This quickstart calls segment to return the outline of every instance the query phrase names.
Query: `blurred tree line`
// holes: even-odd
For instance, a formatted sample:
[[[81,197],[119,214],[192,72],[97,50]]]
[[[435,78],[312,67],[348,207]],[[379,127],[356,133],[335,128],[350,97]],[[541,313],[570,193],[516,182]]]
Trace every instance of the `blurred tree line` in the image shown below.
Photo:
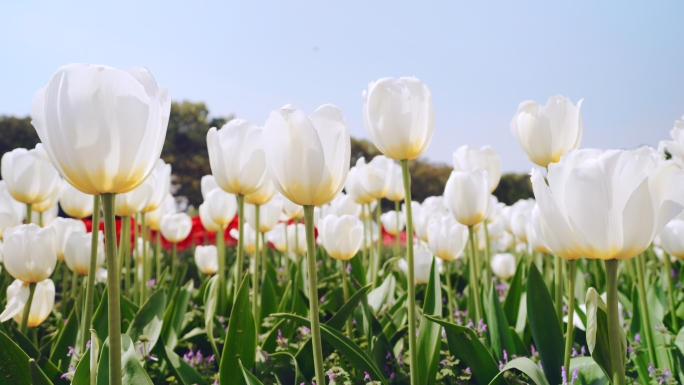
[[[185,101],[172,103],[168,129],[161,157],[165,161],[171,164],[173,172],[174,195],[187,197],[189,203],[197,207],[202,201],[200,186],[201,177],[211,173],[206,142],[207,131],[212,127],[219,127],[234,118],[233,116],[209,118],[209,111],[205,104]],[[451,172],[451,166],[443,163],[437,163],[421,158],[410,162],[410,170],[412,177],[412,199],[422,202],[425,198],[442,194],[447,180]],[[32,148],[40,141],[30,121],[30,117],[19,118],[8,116],[0,116],[0,155],[15,148]],[[530,181],[528,174],[503,174],[500,184],[494,193],[500,201],[510,205],[521,199],[533,197]],[[369,140],[351,138],[351,165],[355,164],[358,158],[363,157],[368,161],[380,153]],[[393,208],[392,202],[386,202],[388,209]]]

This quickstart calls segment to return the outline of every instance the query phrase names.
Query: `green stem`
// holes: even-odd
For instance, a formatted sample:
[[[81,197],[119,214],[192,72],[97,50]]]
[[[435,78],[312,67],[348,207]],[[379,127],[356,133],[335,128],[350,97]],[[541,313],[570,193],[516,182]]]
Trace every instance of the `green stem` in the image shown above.
[[[485,287],[488,291],[490,285],[492,281],[492,273],[490,260],[491,250],[488,228],[488,223],[486,219],[482,224],[484,232],[485,242],[485,261],[486,283]]]
[[[32,217],[32,204],[26,204],[26,223],[29,224],[31,223]]]
[[[38,223],[39,227],[43,228],[43,212],[39,212],[38,217]]]
[[[124,254],[123,254],[125,268],[124,287],[124,294],[130,295],[131,281],[131,265],[130,242],[132,229],[132,225],[131,216],[126,216],[123,218],[125,226],[122,230],[125,234],[125,243],[120,245],[124,250]]]
[[[146,221],[146,217],[144,213],[140,213],[141,223],[141,229],[143,242],[142,243],[142,272],[141,293],[141,297],[140,304],[143,305],[147,297],[147,284],[148,266],[147,262],[149,257],[148,255],[148,247]]]
[[[665,254],[662,259],[664,260],[668,286],[668,293],[670,309],[670,313],[672,320],[673,333],[677,334],[679,330],[678,322],[678,318],[676,314],[676,306],[675,297],[674,286],[672,278],[672,268],[669,254]]]
[[[475,277],[475,282],[482,284],[481,275],[482,264],[480,259],[480,255],[478,235],[473,228],[473,241],[472,241],[475,265],[475,271],[474,269]],[[484,286],[485,293],[487,293],[489,284],[487,282]]]
[[[267,253],[268,245],[265,238],[265,233],[257,233],[257,236],[261,235],[262,243],[262,248],[260,253],[261,257],[261,276],[260,281],[262,285],[265,281],[266,277],[267,257]],[[260,307],[259,319],[261,319],[261,314],[262,310]]]
[[[418,365],[416,334],[417,328],[416,321],[415,274],[413,242],[413,231],[410,182],[410,176],[408,166],[408,160],[401,160],[403,182],[405,195],[406,218],[407,240],[408,285],[408,312],[409,330],[408,335],[409,343],[410,365],[410,381],[411,385],[418,385],[417,369]]]
[[[363,264],[366,271],[369,271],[370,264],[370,248],[368,247],[369,243],[369,239],[368,234],[369,227],[367,219],[370,214],[366,212],[367,205],[362,203],[362,219],[364,236],[363,251]]]
[[[82,348],[84,352],[86,343],[89,339],[90,335],[91,322],[93,313],[94,302],[95,280],[97,272],[97,259],[99,240],[100,206],[100,197],[96,194],[93,198],[93,209],[91,237],[91,248],[89,268],[87,279],[85,305],[81,334],[82,338]],[[117,281],[117,286],[120,286],[120,281]]]
[[[304,206],[307,246],[307,262],[309,293],[311,330],[316,383],[319,384],[325,384],[325,374],[323,366],[323,361],[321,337],[319,321],[319,304],[317,278],[317,267],[314,230],[314,221],[313,212],[314,206]]]
[[[172,257],[171,255],[172,261],[172,279],[175,279],[176,274],[177,270],[178,261],[177,260],[177,243],[174,242],[172,245]]]
[[[66,265],[65,261],[61,261],[59,262],[60,266],[60,270],[62,274],[61,300],[62,312],[65,313],[64,308],[66,304],[66,299],[68,296],[68,274],[69,270],[67,266]]]
[[[605,263],[607,279],[607,296],[608,318],[608,325],[610,350],[610,359],[613,372],[612,377],[614,385],[625,385],[625,358],[622,347],[621,328],[619,317],[618,306],[617,273],[619,260],[606,260]]]
[[[71,292],[71,297],[75,299],[78,295],[79,291],[78,278],[78,274],[74,272],[72,272]]]
[[[258,301],[259,297],[259,250],[259,237],[260,217],[260,205],[255,205],[255,217],[256,221],[255,226],[255,250],[253,255],[254,263],[252,275],[252,308],[254,317],[258,334],[260,327],[259,317],[259,305]]]
[[[116,247],[115,204],[115,198],[116,194],[110,193],[101,195],[104,208],[105,240],[106,257],[108,274],[107,279],[108,310],[109,350],[109,385],[122,385],[121,347],[121,328],[120,283],[118,267],[119,265]]]
[[[236,284],[242,281],[243,270],[244,264],[244,195],[237,195],[238,205],[238,238],[237,251],[236,274]]]
[[[162,257],[161,242],[161,235],[159,230],[156,231],[155,254],[156,259],[155,264],[156,270],[155,277],[158,282],[157,283],[158,285],[162,283],[158,281],[161,279],[162,270],[162,266],[161,259],[162,261],[161,255]]]
[[[347,261],[342,261],[342,284],[343,288],[344,304],[349,300],[350,294],[348,284],[349,284],[347,274]],[[346,329],[348,337],[352,340],[352,318],[347,316],[346,325]]]
[[[569,373],[572,345],[573,347],[574,319],[574,313],[575,297],[574,293],[575,285],[575,279],[576,271],[575,260],[568,260],[569,285],[568,292],[569,299],[567,328],[565,346],[564,366]]]
[[[453,299],[452,294],[451,273],[452,265],[453,261],[444,261],[446,273],[445,278],[447,285],[447,297],[448,303],[449,319],[451,323],[454,323],[454,316]]]
[[[468,284],[469,290],[469,295],[472,296],[475,307],[475,319],[472,320],[477,324],[482,318],[481,301],[479,290],[479,283],[477,277],[477,249],[475,244],[473,226],[468,226],[469,234],[469,241],[471,253],[471,259],[469,263],[471,279]]]
[[[285,245],[286,244],[284,255],[285,256],[284,263],[284,268],[287,275],[289,276],[290,272],[290,253],[288,235],[288,224],[286,221],[284,224]]]
[[[226,262],[225,253],[225,230],[222,225],[220,230],[216,232],[216,243],[218,259],[218,277],[217,310],[219,315],[223,315],[223,310],[226,305],[224,295],[225,295],[226,279],[225,266]],[[172,264],[176,265],[176,258],[172,255]]]
[[[377,199],[376,210],[376,220],[378,227],[378,236],[379,236],[376,247],[376,254],[374,260],[372,282],[372,288],[375,288],[377,285],[379,270],[381,256],[382,238],[382,234],[381,230],[382,226],[380,218],[381,214],[381,199]]]
[[[399,254],[401,238],[400,223],[400,215],[399,211],[400,207],[399,205],[399,201],[395,201],[394,204],[395,205],[396,227],[397,233],[395,237],[394,244],[394,256],[398,256]]]
[[[637,288],[639,296],[639,314],[642,321],[646,339],[647,348],[649,356],[649,361],[657,368],[658,366],[656,353],[652,331],[651,322],[648,310],[647,295],[645,282],[646,281],[644,255],[642,254],[636,257],[637,269],[637,279],[638,281]],[[608,267],[606,262],[606,268]]]
[[[26,335],[29,316],[30,316],[30,311],[34,296],[37,283],[31,282],[29,285],[29,296],[24,308],[22,320],[20,327],[20,330],[22,334]]]
[[[555,307],[557,318],[559,321],[562,331],[563,329],[563,286],[562,282],[563,266],[563,260],[559,257],[555,255],[555,277],[554,281],[555,287]]]

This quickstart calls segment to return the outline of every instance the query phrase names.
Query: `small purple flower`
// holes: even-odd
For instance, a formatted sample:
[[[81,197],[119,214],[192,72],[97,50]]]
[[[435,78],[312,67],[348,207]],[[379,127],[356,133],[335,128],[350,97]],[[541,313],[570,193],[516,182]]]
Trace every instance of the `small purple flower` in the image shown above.
[[[325,296],[323,296],[320,298],[320,301],[322,304],[325,300]]]
[[[156,280],[157,279],[153,278],[152,279],[146,282],[146,286],[149,287],[154,287],[156,284]]]
[[[368,372],[363,372],[365,373],[364,380],[365,381],[370,381],[368,382],[372,381],[372,380]]]
[[[465,373],[470,375],[471,374],[471,370],[470,367],[468,367],[465,369]]]
[[[639,333],[636,333],[634,337],[634,342],[637,343],[641,343],[642,341]]]
[[[655,369],[653,364],[651,363],[649,363],[648,367],[649,377],[653,377],[655,374]]]
[[[67,357],[71,357],[71,356],[76,354],[76,352],[74,348],[75,347],[69,346],[68,345],[68,350]]]

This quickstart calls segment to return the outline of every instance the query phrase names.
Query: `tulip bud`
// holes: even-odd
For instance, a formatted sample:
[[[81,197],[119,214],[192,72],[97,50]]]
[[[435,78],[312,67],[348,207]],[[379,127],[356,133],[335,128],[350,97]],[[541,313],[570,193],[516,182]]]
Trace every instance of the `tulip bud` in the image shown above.
[[[86,234],[87,231],[84,222],[80,220],[68,218],[56,218],[48,225],[55,230],[55,235],[57,258],[60,262],[65,260],[66,247],[70,237],[74,234]]]
[[[285,252],[287,243],[286,242],[285,230],[287,225],[284,223],[279,223],[270,231],[266,233],[266,240],[272,244],[274,248],[280,252]]]
[[[262,129],[243,119],[234,119],[226,123],[219,131],[213,126],[207,134],[207,143],[210,165],[217,184],[226,192],[239,195],[247,195],[255,192],[267,181],[266,164],[261,143],[262,135]]]
[[[235,196],[226,192],[221,189],[216,189],[209,192],[204,202],[200,207],[200,216],[205,227],[210,223],[205,223],[205,219],[214,223],[223,228],[227,227],[232,221],[237,213],[237,201]]]
[[[89,275],[90,267],[90,262],[92,239],[92,233],[80,233],[76,232],[71,234],[67,241],[65,249],[65,260],[68,268],[75,273],[85,276]],[[105,256],[104,235],[102,231],[98,231],[98,240],[96,260],[96,266],[101,267],[105,261]]]
[[[487,171],[476,170],[468,172],[460,172],[456,171],[452,172],[445,186],[444,199],[446,206],[457,221],[466,226],[473,226],[478,224],[486,218],[489,208],[491,202],[490,197],[490,191]]]
[[[256,240],[257,234],[255,230],[251,227],[249,223],[245,223],[243,237],[244,244],[243,246],[245,253],[251,254],[256,252]],[[239,230],[234,228],[230,230],[229,235],[234,239],[238,240],[239,234]],[[259,250],[264,247],[260,242],[259,246]]]
[[[174,243],[182,242],[184,240],[188,237],[192,229],[192,218],[188,215],[184,213],[175,213],[173,214],[165,214],[162,218],[160,224],[160,230],[163,237],[168,241]]]
[[[484,170],[488,172],[490,192],[493,192],[498,186],[501,176],[501,161],[497,153],[489,146],[485,146],[479,149],[465,144],[452,154],[454,171],[473,171],[477,169]]]
[[[510,278],[515,274],[516,268],[516,263],[515,258],[512,254],[508,253],[504,253],[500,254],[496,254],[492,257],[491,261],[491,265],[492,271],[497,277],[503,280],[506,280]]]
[[[29,318],[27,322],[27,327],[37,327],[45,321],[53,310],[55,298],[55,285],[51,279],[47,279],[37,283],[29,312]],[[23,318],[23,312],[30,293],[28,285],[17,279],[8,287],[6,293],[9,300],[5,309],[0,316],[0,322],[5,322],[12,318],[20,325]]]
[[[363,114],[365,127],[374,145],[386,156],[397,161],[414,159],[423,154],[432,140],[434,128],[434,116],[432,96],[428,87],[415,77],[403,77],[396,80],[392,78],[382,78],[369,84],[367,90],[363,92],[364,101]]]
[[[57,259],[55,236],[55,231],[52,227],[41,228],[34,224],[26,224],[5,229],[2,247],[3,260],[6,271],[13,277],[27,283],[37,283],[49,278],[54,270]]]
[[[350,158],[350,136],[346,121],[337,107],[328,104],[320,107],[309,117],[303,111],[287,107],[271,112],[265,124],[262,142],[266,157],[266,162],[271,178],[279,192],[292,202],[304,206],[319,206],[329,203],[343,188],[348,174]]]
[[[582,100],[578,102],[576,107],[568,98],[559,95],[549,98],[545,107],[533,101],[525,101],[520,104],[517,111],[510,124],[511,132],[528,159],[540,166],[545,167],[560,160],[561,156],[570,150],[579,148],[582,137],[583,125],[580,111]]]
[[[363,240],[363,225],[361,221],[357,216],[345,215],[339,217],[334,215],[329,215],[321,220],[319,228],[319,235],[322,245],[331,257],[335,259],[345,261],[354,257],[361,247]]]
[[[440,218],[436,218],[431,221],[428,227],[428,246],[431,252],[437,257],[445,261],[451,261],[461,257],[468,241],[468,228],[457,222],[452,216],[447,214]]]
[[[206,246],[196,246],[195,250],[194,255],[195,262],[199,270],[204,274],[211,275],[215,274],[218,270],[218,250],[216,246],[212,245]]]
[[[43,147],[40,143],[36,145],[35,149],[29,150],[18,148],[4,154],[1,160],[0,171],[8,189],[14,199],[25,204],[35,204],[40,203],[48,199],[59,186],[60,177],[57,171],[53,166],[44,151]]]
[[[398,235],[404,230],[405,224],[405,217],[403,213],[392,210],[382,214],[380,218],[382,225],[386,232],[394,236]]]
[[[59,194],[59,204],[64,212],[71,217],[78,219],[82,219],[91,216],[93,213],[93,196],[83,193],[68,183],[62,182]]]
[[[77,63],[62,67],[55,73],[46,87],[36,92],[32,105],[32,123],[54,166],[67,181],[82,192],[93,195],[108,193],[126,193],[140,185],[153,170],[161,153],[169,119],[171,100],[167,90],[159,86],[149,71],[142,67],[132,68],[128,73],[106,66]]]

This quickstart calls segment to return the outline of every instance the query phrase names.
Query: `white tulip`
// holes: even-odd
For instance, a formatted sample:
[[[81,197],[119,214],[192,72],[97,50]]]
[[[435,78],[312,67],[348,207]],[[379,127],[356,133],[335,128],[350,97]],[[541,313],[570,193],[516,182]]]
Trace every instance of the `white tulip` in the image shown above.
[[[490,195],[490,191],[487,171],[477,170],[467,172],[453,171],[446,184],[444,195],[445,204],[456,220],[462,224],[468,226],[473,226],[478,224],[486,218],[491,202]]]
[[[115,200],[115,216],[131,216],[141,212],[148,204],[154,190],[154,185],[150,181],[146,180],[132,191],[116,195]]]
[[[345,261],[354,257],[361,247],[363,240],[363,233],[364,229],[361,221],[358,217],[350,215],[337,216],[335,215],[329,215],[321,220],[319,229],[319,237],[323,246],[330,256],[334,259]]]
[[[243,119],[233,119],[227,123],[218,131],[214,126],[207,134],[207,145],[211,169],[218,185],[226,192],[238,195],[246,195],[256,192],[266,181],[268,177],[266,173],[266,163],[261,143],[262,137],[262,129]]]
[[[10,227],[17,226],[21,224],[23,220],[23,211],[24,205],[16,201],[7,194],[6,196],[0,193],[0,239],[2,238],[5,230]],[[17,210],[16,204],[20,205],[21,210]]]
[[[489,146],[485,146],[479,149],[468,145],[464,145],[455,151],[452,156],[454,171],[472,171],[478,169],[487,171],[489,179],[490,192],[493,192],[498,186],[501,176],[501,160],[497,153]]]
[[[660,242],[660,246],[669,254],[674,257],[684,259],[684,220],[679,219],[675,219],[671,221],[663,228],[658,237]]]
[[[13,277],[27,283],[33,283],[40,282],[50,277],[55,268],[57,256],[55,237],[55,231],[52,227],[41,228],[34,224],[26,224],[5,229],[3,240],[2,251],[4,266],[8,273]]]
[[[286,106],[280,110],[272,111],[264,127],[262,143],[270,176],[278,191],[291,201],[302,206],[319,206],[330,202],[344,187],[350,163],[350,138],[347,124],[340,110],[333,105],[327,104],[318,108],[312,115],[307,117],[302,111]]]
[[[80,220],[68,218],[56,218],[48,225],[55,230],[55,235],[57,258],[60,261],[64,261],[68,239],[74,234],[86,234],[87,232],[84,222]]]
[[[218,270],[218,251],[217,247],[213,245],[203,246],[200,245],[195,247],[194,258],[195,262],[199,270],[204,274],[211,275],[215,274]]]
[[[546,167],[551,163],[558,162],[562,156],[570,150],[579,148],[583,132],[582,116],[580,111],[582,100],[578,102],[576,107],[568,98],[558,95],[549,99],[544,107],[533,101],[525,101],[520,104],[517,111],[510,124],[511,132],[528,159],[540,166]]]
[[[57,171],[50,161],[44,149],[42,144],[37,144],[35,149],[29,150],[18,148],[4,154],[0,162],[0,171],[8,189],[14,199],[25,204],[36,204],[47,200],[59,186],[60,179]]]
[[[293,219],[298,220],[304,219],[304,211],[302,206],[295,203],[284,197],[282,198],[283,211],[287,220]]]
[[[217,183],[215,177],[212,175],[206,175],[201,178],[200,189],[201,187],[201,193],[204,200],[206,200],[207,194],[212,190],[218,188],[220,188]]]
[[[279,223],[270,231],[266,233],[266,241],[271,243],[275,249],[281,252],[285,252],[287,244],[286,241],[285,230],[287,225],[284,223]]]
[[[346,193],[357,203],[362,205],[372,203],[376,201],[376,199],[366,188],[361,181],[363,170],[366,166],[365,159],[362,157],[357,160],[356,165],[349,170],[345,186]]]
[[[415,77],[403,77],[396,80],[391,78],[382,78],[369,84],[367,90],[363,92],[364,102],[363,113],[365,127],[373,143],[385,156],[398,161],[414,159],[424,153],[431,141],[434,129],[434,116],[432,96],[428,87]]]
[[[340,216],[345,215],[352,215],[357,217],[361,215],[362,209],[361,205],[355,202],[353,198],[349,195],[341,192],[337,197],[330,202],[329,209],[329,214]]]
[[[429,283],[431,266],[434,259],[437,266],[436,267],[441,273],[442,267],[442,259],[435,259],[429,249],[427,249],[422,243],[414,243],[414,275],[416,284],[425,284]],[[398,267],[408,276],[408,262],[403,258],[398,261]]]
[[[260,205],[259,216],[259,232],[264,233],[273,229],[279,221],[283,208],[283,198],[279,197],[277,197],[264,204]],[[255,206],[250,204],[245,204],[245,217],[246,221],[252,228],[256,228],[256,213]]]
[[[149,258],[151,258],[153,254],[153,248],[150,241],[143,241],[142,237],[137,237],[135,245],[132,254],[133,259],[140,265],[143,261],[143,257],[146,256]],[[143,249],[146,248],[146,250]]]
[[[306,233],[305,224],[299,224],[295,225],[291,224],[287,226],[287,244],[289,248],[290,257],[294,259],[295,255],[305,255],[307,251]]]
[[[548,186],[539,171],[532,170],[532,183],[541,218],[550,236],[546,235],[543,229],[535,228],[546,240],[550,250],[559,255],[567,255],[606,260],[631,258],[641,253],[650,245],[654,238],[669,221],[681,213],[684,206],[684,172],[675,161],[657,162],[651,157],[640,156],[631,151],[573,150],[564,155],[559,163],[549,165]],[[549,239],[553,239],[555,244],[550,244]]]
[[[41,226],[46,226],[50,224],[52,220],[58,217],[58,205],[53,205],[43,212],[36,213],[32,215],[31,223]]]
[[[169,194],[171,179],[171,165],[164,162],[160,158],[157,162],[153,171],[148,177],[144,183],[149,184],[152,186],[151,192],[145,206],[140,211],[144,213],[154,211],[164,203],[166,198]]]
[[[158,207],[153,211],[142,213],[145,217],[145,222],[146,226],[151,229],[156,231],[160,231],[160,224],[162,217],[166,214],[175,214],[177,210],[175,198],[170,194],[168,194],[165,199],[163,204]]]
[[[660,142],[658,151],[662,153],[666,149],[672,156],[684,161],[684,116],[682,116],[682,120],[677,120],[675,123],[674,128],[670,131],[670,135],[673,140],[671,141],[662,141]]]
[[[51,192],[50,196],[45,200],[41,202],[32,204],[32,209],[34,212],[41,213],[47,211],[57,204],[59,196],[61,186],[62,182],[61,183],[61,178],[58,178],[57,188]]]
[[[13,211],[18,219],[20,224],[24,221],[26,212],[26,205],[14,199],[11,194],[4,180],[0,180],[0,202],[3,202],[7,207],[5,209]]]
[[[527,226],[531,221],[531,215],[536,203],[532,197],[528,199],[522,199],[513,204],[509,213],[509,222],[512,233],[519,242],[528,242],[527,233]]]
[[[243,247],[246,253],[251,254],[256,252],[256,240],[257,234],[256,232],[249,223],[245,223],[244,230],[243,239],[244,243]],[[236,240],[238,240],[239,234],[239,230],[234,228],[230,230],[229,235]],[[259,243],[259,250],[263,249],[263,244]]]
[[[404,230],[405,226],[405,216],[400,212],[393,211],[389,211],[382,214],[380,218],[382,225],[386,232],[394,236],[398,235]]]
[[[218,223],[214,222],[213,218],[210,211],[209,207],[205,202],[198,207],[199,214],[200,220],[204,229],[209,232],[218,232],[222,230],[222,227]]]
[[[57,70],[46,87],[36,92],[32,105],[32,122],[54,166],[67,181],[82,192],[93,195],[108,193],[126,193],[140,185],[153,170],[162,150],[170,113],[171,100],[167,90],[159,86],[147,68],[137,67],[125,72],[107,66],[76,63],[65,66]]]
[[[381,155],[375,157],[367,164],[361,164],[361,166],[358,170],[358,175],[359,181],[364,188],[373,198],[378,199],[384,198],[388,194],[390,180],[389,176],[395,163],[390,159]]]
[[[512,254],[506,253],[500,254],[495,254],[492,258],[490,262],[491,268],[493,273],[502,280],[506,280],[510,278],[515,274],[516,268],[516,263],[515,258]]]
[[[428,246],[431,252],[437,257],[446,261],[451,261],[461,257],[468,241],[468,228],[457,222],[452,216],[447,214],[435,219],[431,221],[428,227]]]
[[[395,163],[394,162],[391,170],[387,176],[389,180],[389,186],[387,194],[385,198],[391,201],[395,202],[399,202],[404,200],[405,194],[403,183],[403,178],[401,166]]]
[[[82,219],[91,216],[93,213],[93,196],[83,193],[68,183],[64,182],[61,186],[59,194],[59,205],[66,214],[77,219]]]
[[[226,228],[233,220],[237,212],[237,200],[235,195],[228,193],[221,189],[216,189],[209,192],[204,202],[200,207],[200,216],[206,229],[209,223],[205,223],[205,219],[215,223],[221,227]]]
[[[85,276],[89,275],[90,267],[90,262],[92,239],[92,233],[85,233],[75,232],[70,235],[67,241],[65,249],[65,260],[68,268],[75,273]],[[102,231],[98,231],[98,240],[96,260],[96,267],[101,267],[105,261],[105,254],[104,235]]]
[[[189,236],[192,229],[192,218],[185,213],[175,213],[171,214],[165,214],[162,218],[160,224],[160,230],[163,237],[168,241],[174,243],[182,242],[184,240]]]
[[[29,317],[27,323],[27,327],[37,327],[45,321],[53,310],[55,298],[55,285],[51,279],[47,279],[37,283],[29,312]],[[12,318],[20,325],[23,318],[23,312],[30,293],[28,285],[17,279],[8,287],[6,293],[9,300],[5,309],[0,316],[0,322],[5,322]]]
[[[254,192],[245,196],[245,203],[256,205],[263,205],[267,203],[273,199],[277,192],[275,186],[271,180],[268,177],[261,187]]]

